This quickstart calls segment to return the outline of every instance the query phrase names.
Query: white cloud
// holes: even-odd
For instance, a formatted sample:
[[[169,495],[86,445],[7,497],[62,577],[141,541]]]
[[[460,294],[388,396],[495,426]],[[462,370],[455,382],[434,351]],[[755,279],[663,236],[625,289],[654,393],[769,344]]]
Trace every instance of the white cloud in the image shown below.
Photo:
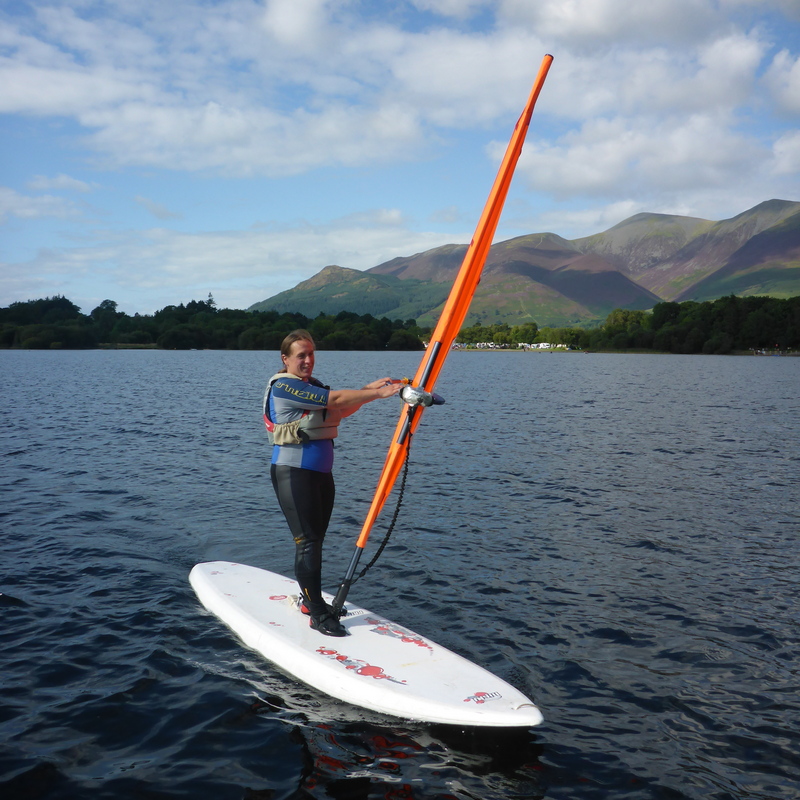
[[[537,143],[535,139],[527,144],[520,161],[519,172],[527,178],[531,186],[562,199],[573,195],[613,197],[622,191],[629,196],[644,198],[652,197],[653,187],[666,194],[726,185],[732,172],[737,171],[741,181],[752,172],[757,172],[766,157],[755,144],[721,126],[717,118],[698,114],[658,122],[650,117],[633,121],[629,118],[597,119],[561,139],[558,144]],[[494,153],[496,159],[500,148],[497,144]]]
[[[751,8],[756,11],[761,12],[768,12],[774,10],[786,15],[788,18],[800,21],[800,6],[796,0],[719,0],[720,7],[725,11]]]
[[[713,3],[708,0],[649,0],[645,2],[631,2],[627,0],[519,0],[499,0],[499,16],[507,24],[516,26],[525,25],[532,27],[546,40],[569,43],[570,49],[603,46],[619,47],[630,44],[640,47],[657,43],[679,42],[683,45],[703,38],[714,25],[717,18]]]
[[[4,113],[20,113],[37,115],[79,117],[86,109],[104,106],[112,106],[123,101],[152,98],[153,92],[133,77],[126,81],[119,75],[102,70],[43,68],[32,65],[12,63],[10,59],[0,59],[0,110]]]
[[[696,74],[689,77],[684,88],[699,98],[696,108],[721,107],[730,108],[746,102],[752,91],[756,74],[766,49],[765,45],[756,37],[740,34],[735,34],[714,39],[698,49],[698,65]]]
[[[328,0],[267,0],[263,18],[263,25],[267,32],[282,44],[307,51],[319,46],[325,30],[327,19],[326,8],[329,4]]]
[[[571,126],[556,136],[548,135],[547,120],[538,111],[517,171],[531,189],[551,195],[559,202],[572,198],[605,198],[611,210],[627,203],[638,208],[663,211],[665,206],[680,206],[680,194],[709,196],[734,178],[738,185],[752,184],[760,169],[768,163],[769,152],[754,135],[737,131],[736,113],[750,102],[766,46],[757,36],[726,32],[724,36],[709,39],[685,55],[658,47],[644,51],[618,49],[604,57],[569,57],[555,64],[543,94],[546,109],[555,107],[560,116],[580,120],[580,127]],[[498,163],[506,144],[502,140],[487,148],[492,160]]]
[[[774,0],[776,6],[789,18],[800,22],[800,4],[798,4],[796,0]]]
[[[84,114],[83,121],[99,130],[86,140],[113,165],[143,165],[190,171],[213,170],[222,174],[283,176],[301,173],[323,165],[339,164],[356,166],[410,156],[422,136],[413,110],[390,104],[372,110],[333,105],[312,113],[301,109],[284,117],[267,109],[226,107],[210,101],[202,106],[187,108],[162,107],[136,103]]]
[[[305,224],[274,230],[225,231],[202,234],[185,234],[156,228],[144,234],[145,248],[134,247],[135,259],[144,257],[145,275],[135,270],[131,279],[136,283],[143,281],[156,285],[179,285],[198,278],[202,280],[261,279],[269,296],[270,286],[279,286],[275,292],[287,287],[286,274],[292,275],[291,285],[314,274],[329,263],[362,270],[405,253],[410,246],[425,249],[442,243],[442,235],[428,233],[414,234],[405,227],[398,210],[384,209],[371,214],[345,218],[323,225]],[[119,261],[127,261],[127,247],[118,250]]]
[[[793,55],[784,49],[777,53],[765,77],[765,82],[776,101],[779,109],[784,113],[792,115],[800,115],[800,55]]]
[[[573,210],[557,209],[542,214],[537,221],[542,225],[541,231],[556,232],[565,238],[579,238],[585,232],[595,233],[604,231],[635,214],[651,210],[634,201],[626,200],[598,207],[592,207]]]
[[[75,216],[78,212],[74,204],[60,197],[49,195],[44,195],[35,197],[23,195],[8,187],[0,187],[0,223],[5,222],[9,216],[30,220],[52,217],[65,218]]]
[[[774,160],[772,167],[772,172],[777,175],[796,175],[800,170],[800,131],[791,131],[778,139],[773,146]]]
[[[565,119],[584,121],[600,116],[674,115],[678,114],[731,112],[739,105],[748,101],[753,89],[756,75],[767,45],[754,35],[726,34],[682,53],[660,47],[648,49],[620,48],[608,53],[585,56],[570,54],[557,56],[540,100],[540,107]]]
[[[539,62],[555,32],[563,43],[539,106],[545,111],[585,122],[590,117],[707,111],[711,107],[729,109],[746,100],[766,46],[753,34],[733,31],[710,0],[657,0],[633,5],[627,0],[506,0],[491,5],[502,24],[476,34],[442,26],[413,31],[356,16],[357,6],[330,0],[269,0],[264,7],[248,0],[225,1],[207,9],[178,0],[167,7],[144,1],[138,11],[83,19],[74,7],[44,7],[25,33],[6,26],[6,42],[11,55],[0,61],[0,109],[12,113],[73,116],[87,131],[87,142],[112,167],[140,165],[233,175],[291,175],[329,164],[359,165],[425,156],[453,129],[474,128],[517,111]],[[467,0],[418,0],[417,6],[446,15],[467,16],[485,5]],[[774,81],[788,105],[796,93],[788,56],[776,60]],[[596,52],[580,50],[586,37],[604,45]],[[678,38],[681,48],[668,50],[662,45]]]
[[[499,115],[518,112],[524,103],[545,49],[537,39],[525,32],[505,31],[492,35],[466,35],[447,30],[441,30],[408,39],[402,52],[390,63],[398,93],[431,124],[444,127],[475,126],[495,120]]]
[[[243,307],[273,295],[308,278],[330,263],[363,270],[401,255],[422,251],[450,242],[448,235],[412,232],[405,226],[403,216],[397,209],[381,209],[369,214],[356,215],[321,225],[303,224],[277,229],[232,230],[193,234],[155,228],[140,232],[96,234],[96,243],[80,247],[42,250],[31,263],[7,265],[4,271],[10,276],[22,270],[49,276],[49,282],[82,307],[96,305],[100,294],[115,300],[129,313],[151,313],[169,303],[188,302],[203,287],[200,295],[211,291],[220,306]],[[0,280],[0,292],[11,301],[28,297],[17,296],[7,277]],[[86,287],[85,275],[95,274],[93,290]],[[96,284],[103,283],[103,291],[98,293]],[[464,232],[460,240],[468,240],[469,233]]]
[[[56,190],[75,191],[82,193],[89,193],[99,188],[98,183],[88,183],[71,177],[62,173],[52,178],[41,175],[34,176],[27,184],[30,189],[34,191]]]

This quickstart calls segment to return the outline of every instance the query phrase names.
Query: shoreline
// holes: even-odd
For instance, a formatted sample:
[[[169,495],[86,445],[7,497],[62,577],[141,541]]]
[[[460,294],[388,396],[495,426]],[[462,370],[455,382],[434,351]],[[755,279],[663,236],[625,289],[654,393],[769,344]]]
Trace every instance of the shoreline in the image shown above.
[[[701,356],[714,355],[760,357],[800,357],[800,351],[785,351],[770,352],[751,350],[739,350],[724,354],[686,353],[676,353],[645,349],[626,349],[622,350],[608,349],[589,350],[556,348],[546,349],[494,348],[469,348],[457,347],[450,352],[479,353],[512,353],[542,355],[612,354],[633,355],[686,355]],[[52,347],[48,348],[20,348],[4,347],[0,350],[28,352],[42,351],[123,350],[161,350],[165,352],[178,352],[179,348],[160,348],[155,344],[101,343],[95,347],[81,348]],[[364,350],[328,350],[319,352],[424,352],[423,350],[415,351],[391,350]],[[221,348],[189,348],[186,352],[197,351],[227,351]],[[229,352],[276,352],[273,350],[232,350]]]
[[[625,349],[621,350],[611,349],[583,350],[579,349],[567,350],[560,348],[541,350],[510,348],[455,348],[452,352],[493,353],[503,352],[507,353],[546,354],[558,354],[563,355],[586,354],[665,355],[669,356],[680,355],[706,356],[711,355],[761,357],[800,357],[800,351],[761,352],[753,350],[739,350],[724,354],[688,353],[673,353],[669,351],[664,351],[644,349]]]

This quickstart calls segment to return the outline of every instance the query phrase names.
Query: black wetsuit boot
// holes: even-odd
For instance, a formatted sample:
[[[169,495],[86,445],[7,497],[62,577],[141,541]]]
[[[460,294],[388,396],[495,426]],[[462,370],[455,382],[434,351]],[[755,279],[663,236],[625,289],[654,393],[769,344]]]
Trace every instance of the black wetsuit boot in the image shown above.
[[[310,627],[326,635],[339,637],[347,635],[347,631],[339,621],[338,617],[324,600],[321,595],[321,558],[322,542],[303,539],[296,542],[295,574],[301,589],[304,604],[308,610],[310,617]]]

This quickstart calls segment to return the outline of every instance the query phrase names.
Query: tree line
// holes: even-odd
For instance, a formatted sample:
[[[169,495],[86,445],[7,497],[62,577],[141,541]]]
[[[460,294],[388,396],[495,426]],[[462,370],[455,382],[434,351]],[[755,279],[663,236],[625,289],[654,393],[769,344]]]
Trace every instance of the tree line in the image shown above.
[[[800,348],[800,296],[786,299],[778,299],[764,296],[742,297],[732,295],[711,301],[660,302],[649,311],[618,309],[611,312],[602,324],[591,327],[538,327],[535,323],[519,326],[500,324],[485,326],[479,324],[462,330],[458,340],[468,345],[480,342],[492,342],[500,346],[517,347],[519,343],[546,343],[584,350],[637,350],[691,354],[728,354],[732,352],[770,350],[786,351]]]
[[[82,314],[79,307],[63,296],[14,303],[0,310],[0,347],[25,349],[94,348],[101,346],[153,347],[172,349],[278,350],[283,339],[292,329],[305,328],[311,332],[319,350],[419,350],[423,348],[422,331],[413,320],[392,320],[347,312],[331,315],[321,314],[312,319],[298,313],[260,312],[218,308],[210,294],[208,300],[168,306],[150,315],[129,315],[118,310],[116,301],[105,300],[87,315]]]
[[[167,306],[151,315],[129,315],[118,310],[116,302],[107,299],[85,316],[77,305],[62,296],[15,303],[0,309],[0,347],[30,349],[91,348],[105,345],[192,349],[278,350],[285,335],[295,328],[307,328],[321,350],[420,350],[431,330],[419,328],[414,320],[392,320],[347,312],[310,318],[299,313],[259,312],[218,308],[210,294],[207,300]],[[679,353],[725,354],[750,350],[792,350],[800,348],[800,298],[742,297],[730,296],[711,301],[661,302],[649,311],[615,309],[602,324],[591,327],[541,327],[534,322],[513,326],[505,324],[467,326],[461,330],[458,341],[467,345],[490,342],[502,347],[516,347],[520,344],[547,343],[585,350],[637,350]]]

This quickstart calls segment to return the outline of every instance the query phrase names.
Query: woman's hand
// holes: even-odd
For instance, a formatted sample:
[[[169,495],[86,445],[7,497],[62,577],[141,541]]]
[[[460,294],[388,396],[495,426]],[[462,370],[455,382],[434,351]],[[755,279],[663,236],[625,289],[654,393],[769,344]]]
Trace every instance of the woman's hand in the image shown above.
[[[384,377],[376,380],[364,386],[363,389],[378,389],[383,387],[389,384],[395,384],[393,383],[401,384],[402,382],[397,380],[390,377]]]
[[[364,386],[364,390],[369,390],[378,391],[378,398],[387,398],[397,394],[403,386],[402,381],[394,379],[390,377],[385,377],[372,382]]]

